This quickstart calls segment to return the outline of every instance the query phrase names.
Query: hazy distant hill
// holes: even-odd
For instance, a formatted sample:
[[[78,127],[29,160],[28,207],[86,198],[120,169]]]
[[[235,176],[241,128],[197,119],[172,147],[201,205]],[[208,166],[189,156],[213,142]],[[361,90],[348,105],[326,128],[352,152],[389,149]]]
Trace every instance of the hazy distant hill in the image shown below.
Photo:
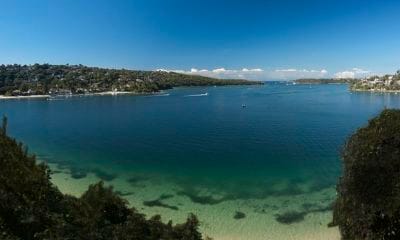
[[[317,79],[309,78],[305,78],[303,79],[298,79],[294,81],[295,83],[302,84],[324,84],[341,83],[351,83],[355,81],[355,79],[349,79],[351,78],[346,79],[340,78],[342,79],[330,78],[321,78]]]

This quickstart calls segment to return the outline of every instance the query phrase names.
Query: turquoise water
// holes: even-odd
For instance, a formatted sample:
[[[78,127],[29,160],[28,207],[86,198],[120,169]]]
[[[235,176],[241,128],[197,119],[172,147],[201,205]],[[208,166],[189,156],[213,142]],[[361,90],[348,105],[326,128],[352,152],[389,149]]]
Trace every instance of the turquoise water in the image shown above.
[[[42,159],[79,173],[94,172],[108,181],[124,173],[133,176],[131,181],[147,178],[161,179],[172,182],[195,201],[213,204],[212,199],[196,199],[199,189],[205,188],[223,195],[223,200],[234,199],[264,198],[270,196],[288,196],[314,192],[333,186],[340,173],[339,152],[347,136],[385,107],[400,107],[400,96],[393,94],[350,93],[345,85],[287,85],[283,83],[268,83],[264,86],[216,87],[178,88],[157,96],[98,96],[62,98],[52,101],[35,99],[25,100],[0,100],[0,113],[9,116],[9,133],[25,143]],[[286,183],[284,187],[275,187],[282,182]]]

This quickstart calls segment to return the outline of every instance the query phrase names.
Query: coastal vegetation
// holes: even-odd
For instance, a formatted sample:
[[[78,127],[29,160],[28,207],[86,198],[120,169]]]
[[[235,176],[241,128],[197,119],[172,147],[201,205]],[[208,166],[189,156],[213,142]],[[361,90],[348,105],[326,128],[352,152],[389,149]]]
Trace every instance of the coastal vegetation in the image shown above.
[[[392,110],[386,109],[377,117],[369,121],[366,127],[361,128],[348,139],[343,150],[342,156],[343,162],[343,172],[337,186],[337,191],[338,195],[334,207],[332,226],[338,226],[343,240],[358,239],[374,240],[377,239],[399,239],[400,231],[400,118],[400,110]]]
[[[162,71],[138,71],[122,69],[109,69],[93,67],[89,67],[81,65],[53,65],[47,64],[19,65],[15,64],[13,65],[0,65],[0,95],[12,96],[47,95],[83,94],[113,91],[118,91],[142,93],[149,93],[181,86],[206,86],[239,85],[262,84],[261,82],[234,79],[220,79]]]
[[[380,77],[378,76],[373,76],[362,79],[358,81],[355,81],[350,85],[350,89],[354,91],[374,91],[383,92],[400,91],[400,70],[393,75],[385,75]]]
[[[34,155],[28,154],[27,148],[7,135],[7,119],[4,118],[0,133],[0,239],[14,240],[21,239],[27,240],[34,239],[79,239],[92,240],[110,239],[133,240],[157,240],[161,239],[170,240],[174,239],[189,240],[199,240],[203,238],[198,230],[199,222],[195,215],[190,215],[184,224],[173,225],[171,221],[165,224],[158,215],[147,219],[134,208],[128,207],[127,201],[121,198],[111,187],[107,187],[101,182],[90,186],[88,190],[78,198],[61,193],[50,181],[51,170],[43,163],[37,164]],[[168,197],[163,195],[160,199]]]

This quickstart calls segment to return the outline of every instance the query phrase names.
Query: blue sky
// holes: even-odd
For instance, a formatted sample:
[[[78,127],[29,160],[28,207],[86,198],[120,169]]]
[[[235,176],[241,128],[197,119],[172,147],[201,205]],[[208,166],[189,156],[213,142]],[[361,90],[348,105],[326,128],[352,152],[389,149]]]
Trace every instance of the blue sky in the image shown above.
[[[262,1],[250,0],[244,1],[192,0],[133,0],[93,1],[73,0],[41,1],[0,0],[0,64],[21,63],[81,64],[93,66],[151,70],[164,69],[221,77],[240,77],[263,80],[305,77],[359,76],[369,74],[391,73],[400,68],[400,1],[339,1],[327,0],[315,1],[311,0],[297,1],[284,0],[278,1]]]

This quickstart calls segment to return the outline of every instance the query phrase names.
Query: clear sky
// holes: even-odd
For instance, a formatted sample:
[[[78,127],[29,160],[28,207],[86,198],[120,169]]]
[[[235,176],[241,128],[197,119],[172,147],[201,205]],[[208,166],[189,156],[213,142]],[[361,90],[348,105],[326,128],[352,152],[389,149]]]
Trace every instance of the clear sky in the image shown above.
[[[387,0],[383,1],[325,0],[315,1],[311,0],[295,1],[285,0],[267,1],[249,0],[243,1],[231,0],[227,1],[209,0],[108,0],[88,1],[80,0],[24,0],[0,0],[0,64],[21,63],[82,64],[92,66],[149,70],[166,69],[223,77],[237,77],[254,78],[262,80],[275,79],[287,79],[306,76],[318,77],[343,76],[357,76],[376,73],[391,73],[400,68],[400,1]]]

